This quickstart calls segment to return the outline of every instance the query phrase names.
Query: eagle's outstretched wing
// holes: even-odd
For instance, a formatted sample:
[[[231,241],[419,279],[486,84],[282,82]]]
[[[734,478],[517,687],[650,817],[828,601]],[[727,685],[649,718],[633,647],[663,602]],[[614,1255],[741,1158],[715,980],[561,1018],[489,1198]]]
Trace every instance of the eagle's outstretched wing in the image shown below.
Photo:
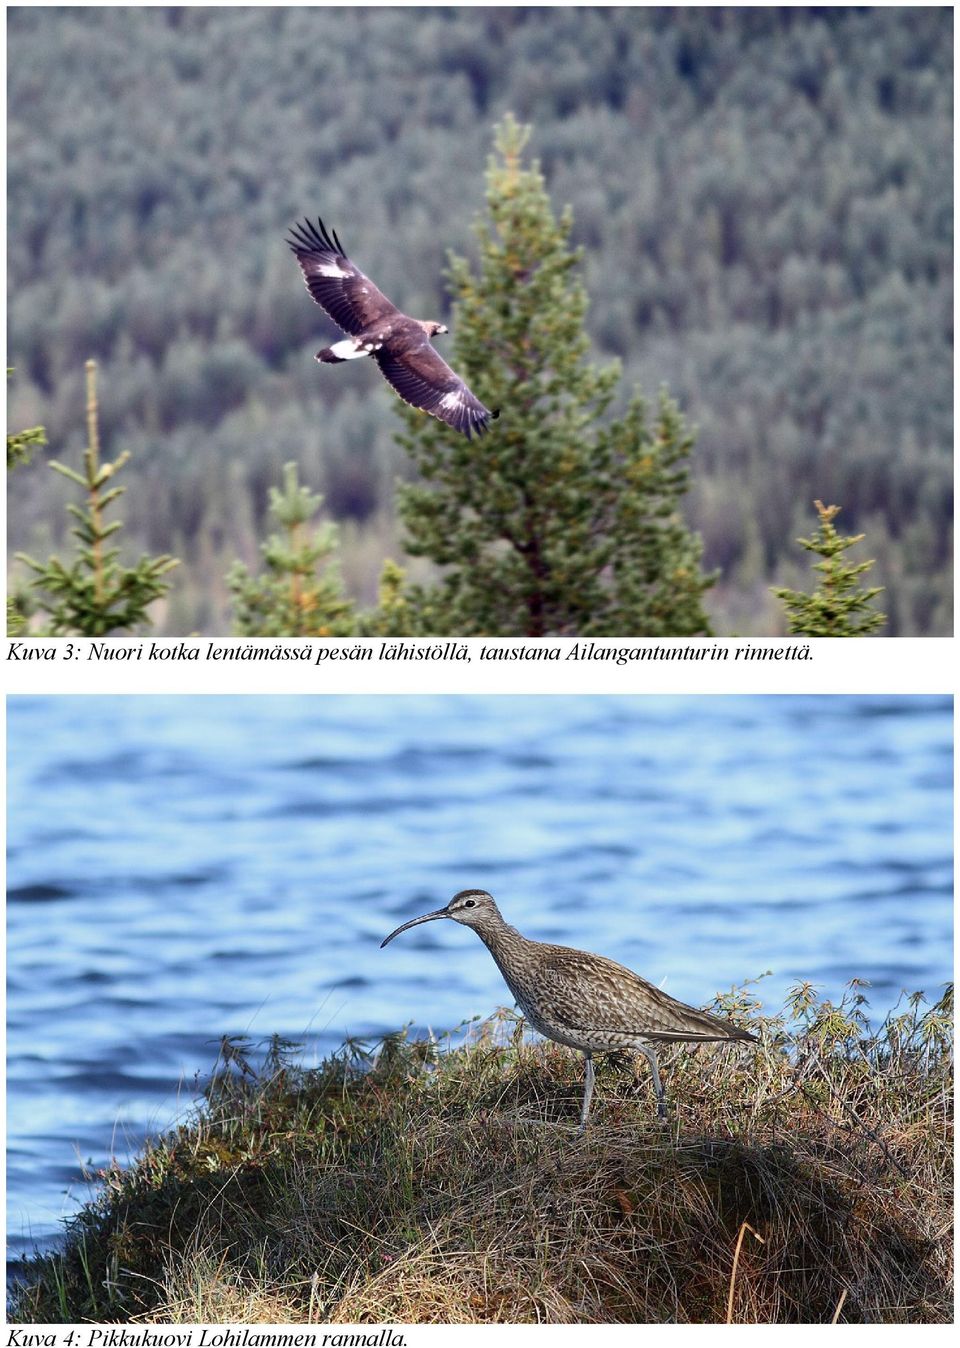
[[[309,220],[291,228],[291,237],[287,241],[296,256],[310,294],[341,329],[351,335],[359,333],[370,325],[399,311],[368,278],[347,257],[335,232],[330,236],[319,217],[316,228]]]
[[[498,417],[500,412],[487,409],[448,365],[424,336],[424,340],[399,352],[384,348],[374,353],[374,357],[386,379],[405,402],[432,415],[471,438],[472,433],[483,434],[490,420]]]

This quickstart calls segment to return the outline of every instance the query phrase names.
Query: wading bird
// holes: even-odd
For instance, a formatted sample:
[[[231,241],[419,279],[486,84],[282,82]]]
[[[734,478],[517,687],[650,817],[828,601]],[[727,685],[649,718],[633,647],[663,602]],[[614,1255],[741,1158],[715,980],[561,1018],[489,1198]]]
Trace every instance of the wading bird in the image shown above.
[[[447,917],[472,928],[485,943],[528,1022],[545,1037],[584,1052],[586,1063],[586,1079],[580,1119],[581,1132],[586,1125],[594,1083],[593,1053],[625,1050],[642,1051],[650,1064],[660,1119],[666,1118],[665,1093],[660,1078],[653,1045],[677,1042],[757,1041],[755,1036],[729,1022],[675,1000],[627,968],[607,958],[568,947],[529,940],[504,920],[492,896],[484,890],[468,889],[457,893],[445,907],[402,924],[381,943],[382,949],[400,933],[422,923]]]

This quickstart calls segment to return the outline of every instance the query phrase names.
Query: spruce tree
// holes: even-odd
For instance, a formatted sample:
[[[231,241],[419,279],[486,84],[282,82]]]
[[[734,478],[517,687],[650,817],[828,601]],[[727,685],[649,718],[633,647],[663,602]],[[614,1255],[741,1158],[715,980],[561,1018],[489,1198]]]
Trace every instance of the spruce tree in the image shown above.
[[[401,439],[420,471],[420,482],[400,488],[399,509],[407,528],[406,551],[429,557],[444,569],[439,586],[409,591],[411,630],[460,635],[690,635],[710,632],[701,597],[715,579],[701,571],[701,542],[685,525],[679,508],[688,484],[687,460],[693,442],[676,407],[664,393],[653,416],[637,395],[622,418],[606,419],[621,374],[617,362],[600,369],[586,360],[589,342],[583,326],[588,297],[576,271],[582,252],[570,248],[571,211],[556,220],[537,161],[525,168],[521,158],[530,133],[509,115],[497,129],[487,176],[487,218],[477,224],[481,268],[476,276],[464,258],[451,257],[449,275],[456,300],[453,363],[485,405],[502,412],[485,437],[472,440],[399,404],[410,433]]]
[[[71,532],[80,544],[76,557],[70,564],[53,555],[44,564],[23,553],[16,554],[35,574],[30,586],[39,592],[38,606],[50,619],[39,634],[53,636],[73,634],[97,637],[150,624],[149,605],[171,588],[163,578],[179,561],[167,555],[152,557],[144,554],[133,568],[120,565],[120,549],[107,543],[124,527],[119,519],[106,524],[105,511],[126,491],[123,486],[109,485],[131,456],[125,450],[115,461],[101,464],[95,360],[86,361],[88,445],[83,454],[83,473],[51,460],[50,467],[83,489],[86,495],[85,505],[68,504],[67,509],[76,522]]]
[[[7,466],[8,470],[18,465],[29,464],[34,448],[45,446],[48,441],[43,427],[37,426],[17,432],[7,432]],[[8,368],[7,372],[8,376],[12,375],[13,370]]]
[[[853,637],[864,636],[884,625],[887,616],[871,607],[873,599],[882,592],[883,587],[864,588],[862,578],[874,565],[873,560],[850,564],[843,555],[866,535],[840,536],[833,523],[841,508],[835,505],[827,506],[817,499],[814,503],[819,517],[819,528],[811,537],[797,540],[804,548],[822,558],[812,566],[821,578],[812,594],[785,588],[773,588],[773,593],[784,602],[788,614],[790,634],[812,637]]]
[[[350,635],[355,630],[351,602],[344,597],[338,568],[328,560],[337,546],[337,527],[329,521],[309,532],[307,526],[320,509],[324,498],[299,484],[297,464],[291,461],[284,466],[283,489],[271,488],[269,514],[278,528],[261,547],[266,568],[262,575],[252,576],[244,563],[236,562],[226,580],[234,596],[234,630],[238,635],[276,637]]]
[[[44,427],[37,426],[17,432],[7,432],[7,465],[8,471],[19,465],[25,465],[30,462],[34,449],[46,445],[47,439]],[[8,588],[6,616],[7,616],[7,635],[12,637],[24,635],[28,631],[31,606],[26,595]],[[14,372],[8,368],[8,377]]]
[[[428,635],[429,631],[422,626],[424,615],[421,607],[413,609],[406,586],[406,573],[393,559],[386,559],[381,570],[377,608],[358,614],[356,634],[362,636],[398,637]]]
[[[34,448],[46,445],[47,441],[43,427],[32,427],[19,432],[7,433],[7,464],[8,470],[20,464],[26,465],[30,462]]]

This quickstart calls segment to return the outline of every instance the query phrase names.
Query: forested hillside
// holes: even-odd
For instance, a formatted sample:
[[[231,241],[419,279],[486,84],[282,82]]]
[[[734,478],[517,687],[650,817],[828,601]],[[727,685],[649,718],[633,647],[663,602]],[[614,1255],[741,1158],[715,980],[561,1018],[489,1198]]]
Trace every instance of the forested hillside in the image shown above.
[[[766,587],[806,581],[809,561],[794,541],[814,524],[813,498],[842,503],[844,532],[865,530],[892,635],[950,631],[952,382],[952,13],[946,9],[18,9],[9,11],[9,301],[10,427],[43,424],[56,457],[76,462],[83,442],[84,360],[98,359],[104,453],[132,450],[122,511],[128,547],[181,557],[160,631],[228,631],[226,574],[236,557],[254,564],[269,494],[289,460],[342,526],[344,574],[352,593],[371,600],[384,555],[401,556],[393,484],[412,471],[398,446],[394,396],[367,362],[321,369],[312,355],[335,331],[307,295],[283,235],[297,216],[323,214],[355,259],[405,311],[424,317],[450,317],[443,275],[448,249],[474,256],[471,223],[481,209],[493,125],[508,109],[530,124],[555,207],[571,203],[591,306],[586,319],[597,357],[622,359],[621,411],[635,383],[652,396],[663,382],[699,431],[687,512],[722,580],[706,598],[718,633],[783,631],[784,615]],[[10,478],[10,545],[39,555],[66,546],[65,488],[39,455]]]

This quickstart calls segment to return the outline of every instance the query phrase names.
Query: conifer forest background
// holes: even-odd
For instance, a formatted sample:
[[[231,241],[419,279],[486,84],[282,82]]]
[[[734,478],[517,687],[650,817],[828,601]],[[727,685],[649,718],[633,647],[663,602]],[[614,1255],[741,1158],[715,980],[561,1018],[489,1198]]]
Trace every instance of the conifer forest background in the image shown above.
[[[49,446],[9,476],[9,548],[43,556],[68,547],[70,484],[47,467],[50,456],[78,467],[84,442],[84,361],[98,362],[100,433],[105,456],[126,452],[123,547],[182,559],[153,618],[159,634],[230,631],[229,570],[239,561],[256,569],[271,495],[290,462],[339,527],[339,556],[349,596],[372,603],[386,557],[405,563],[396,483],[415,479],[394,396],[367,361],[327,370],[312,359],[335,330],[307,295],[283,235],[297,217],[323,215],[359,266],[408,314],[449,319],[448,252],[475,262],[493,128],[509,112],[533,128],[528,152],[539,159],[554,210],[572,207],[571,244],[582,248],[591,359],[623,363],[611,414],[623,415],[637,386],[653,404],[662,385],[696,432],[684,518],[703,537],[703,566],[720,577],[702,599],[716,633],[782,632],[785,618],[769,587],[804,583],[810,562],[795,540],[812,529],[814,499],[841,504],[844,531],[864,532],[891,635],[948,635],[952,610],[952,13],[950,9],[200,8],[9,10],[9,428],[44,426]],[[412,576],[429,579],[429,562],[413,561]]]

